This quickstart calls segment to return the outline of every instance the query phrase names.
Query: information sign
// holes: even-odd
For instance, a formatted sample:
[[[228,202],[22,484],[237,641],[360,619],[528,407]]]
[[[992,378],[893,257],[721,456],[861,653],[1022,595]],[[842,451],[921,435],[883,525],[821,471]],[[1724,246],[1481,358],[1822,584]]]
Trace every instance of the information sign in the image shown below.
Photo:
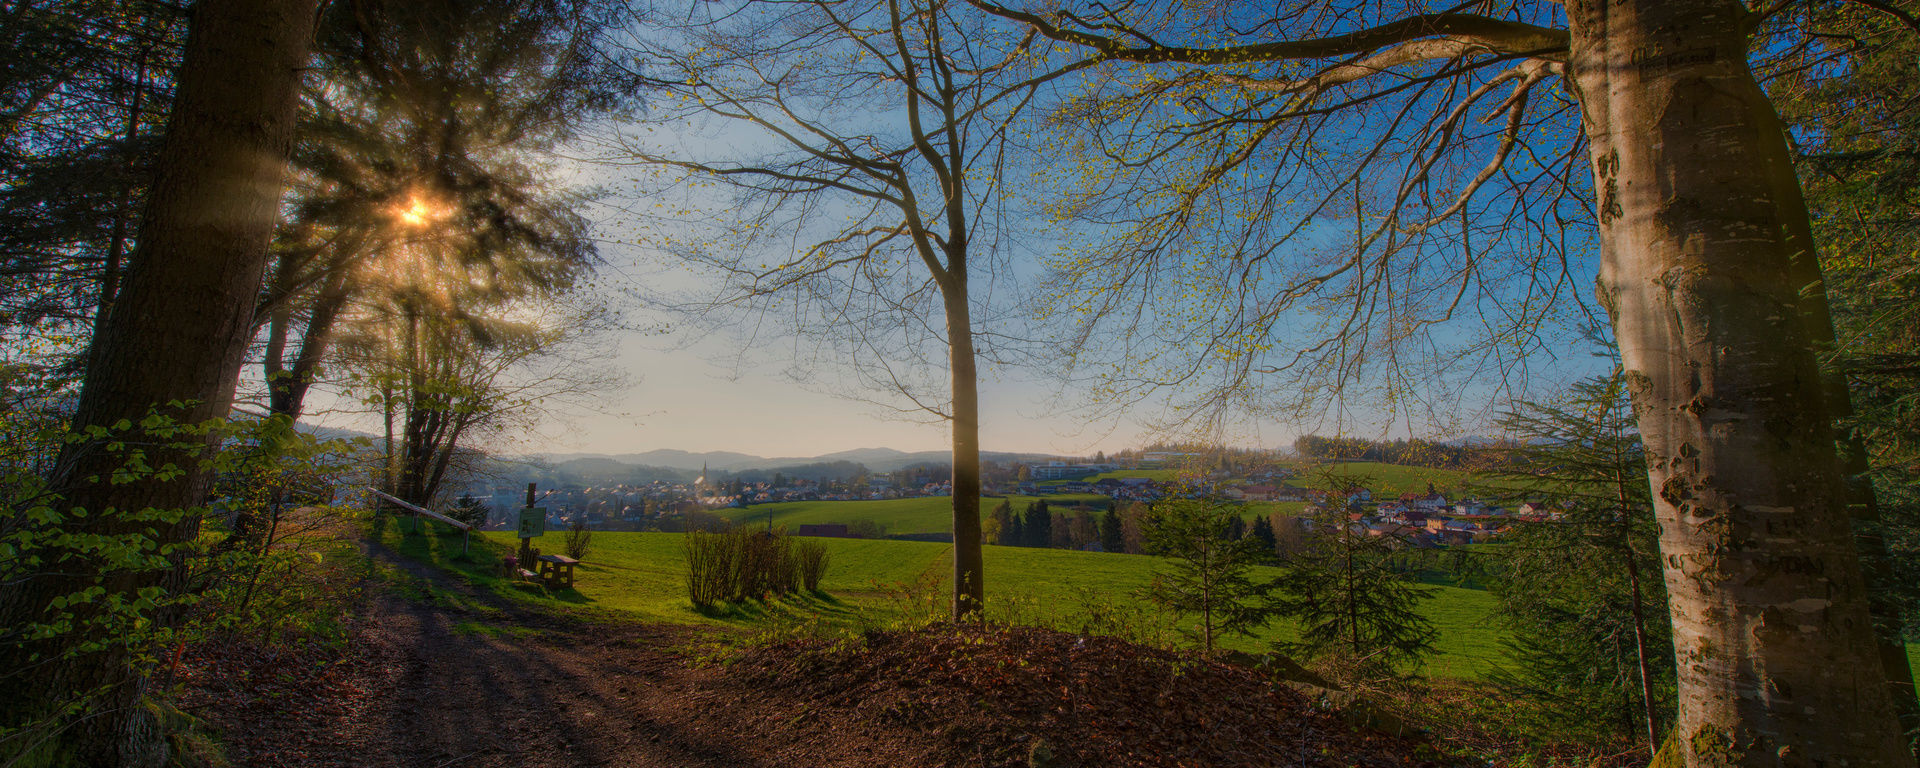
[[[518,538],[527,539],[543,535],[546,529],[547,509],[543,507],[526,507],[521,510],[518,527]]]

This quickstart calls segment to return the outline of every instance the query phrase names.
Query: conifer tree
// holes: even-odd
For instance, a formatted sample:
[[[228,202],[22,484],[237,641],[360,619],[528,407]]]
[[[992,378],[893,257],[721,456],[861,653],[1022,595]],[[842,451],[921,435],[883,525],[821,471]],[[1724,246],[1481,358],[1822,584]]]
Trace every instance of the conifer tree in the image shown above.
[[[1227,538],[1227,533],[1239,508],[1214,501],[1181,499],[1155,505],[1148,514],[1145,529],[1148,552],[1164,557],[1147,592],[1149,599],[1180,615],[1198,615],[1200,624],[1190,631],[1205,652],[1212,653],[1219,637],[1226,635],[1246,636],[1275,618],[1275,607],[1270,597],[1274,583],[1255,581],[1251,570],[1263,557],[1255,540]]]
[[[1650,750],[1657,749],[1672,709],[1673,676],[1671,631],[1663,611],[1665,591],[1659,578],[1658,533],[1645,476],[1645,461],[1621,378],[1616,375],[1578,382],[1563,404],[1521,402],[1499,422],[1506,434],[1519,438],[1508,462],[1490,471],[1480,493],[1517,502],[1546,500],[1564,509],[1560,521],[1517,524],[1504,539],[1505,567],[1495,584],[1501,615],[1513,633],[1507,643],[1513,663],[1493,678],[1510,695],[1531,704],[1524,710],[1537,728],[1565,733],[1641,740]]]
[[[1390,537],[1373,536],[1348,521],[1345,508],[1331,506],[1311,516],[1303,548],[1290,559],[1279,582],[1278,612],[1299,622],[1301,641],[1275,644],[1283,652],[1324,661],[1341,674],[1364,680],[1393,677],[1435,651],[1432,644],[1438,634],[1430,621],[1416,611],[1418,604],[1435,592],[1392,566],[1390,560],[1398,542]]]
[[[1024,527],[1025,545],[1030,547],[1045,548],[1050,547],[1052,534],[1052,514],[1043,498],[1028,507]]]
[[[1267,556],[1271,558],[1276,549],[1277,541],[1272,523],[1267,515],[1261,515],[1255,519],[1248,533],[1248,537],[1259,542]]]
[[[1124,540],[1122,528],[1122,522],[1115,506],[1110,505],[1100,522],[1100,539],[1103,550],[1112,553],[1124,552]]]
[[[1003,546],[1016,546],[1022,541],[1021,517],[1014,513],[1010,501],[1003,501],[992,511],[992,519],[996,529],[997,535],[994,543]]]

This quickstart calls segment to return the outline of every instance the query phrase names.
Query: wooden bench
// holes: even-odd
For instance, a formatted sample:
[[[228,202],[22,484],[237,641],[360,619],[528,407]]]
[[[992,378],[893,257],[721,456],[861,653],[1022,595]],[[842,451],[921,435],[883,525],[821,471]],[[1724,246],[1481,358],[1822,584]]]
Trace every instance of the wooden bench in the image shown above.
[[[541,555],[536,558],[539,562],[539,578],[544,587],[551,589],[561,589],[572,588],[574,584],[574,568],[581,561],[561,555]]]

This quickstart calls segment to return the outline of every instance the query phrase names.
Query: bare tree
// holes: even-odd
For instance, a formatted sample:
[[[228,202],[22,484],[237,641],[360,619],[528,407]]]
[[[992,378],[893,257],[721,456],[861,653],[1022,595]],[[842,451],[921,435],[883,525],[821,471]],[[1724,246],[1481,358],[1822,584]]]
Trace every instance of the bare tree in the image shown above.
[[[1910,765],[1888,680],[1900,677],[1877,658],[1863,575],[1848,532],[1849,510],[1831,424],[1845,397],[1824,384],[1815,353],[1832,339],[1804,207],[1777,117],[1748,67],[1750,36],[1764,17],[1731,0],[1688,0],[1494,4],[1474,1],[1432,12],[1422,4],[1287,4],[1256,19],[1227,10],[1210,17],[1181,4],[1098,7],[1089,15],[1030,13],[973,1],[1115,62],[1115,92],[1081,102],[1086,118],[1124,115],[1122,138],[1162,136],[1142,154],[1108,141],[1097,149],[1157,183],[1118,195],[1117,237],[1099,265],[1131,287],[1168,276],[1166,251],[1218,268],[1227,289],[1214,298],[1198,340],[1227,372],[1224,385],[1205,389],[1219,403],[1260,402],[1261,375],[1304,367],[1350,383],[1376,341],[1486,303],[1482,284],[1520,285],[1518,322],[1498,324],[1493,342],[1522,338],[1535,324],[1528,313],[1566,285],[1565,248],[1490,247],[1474,239],[1597,225],[1599,300],[1610,316],[1647,452],[1679,658],[1679,747],[1689,765],[1752,765],[1839,760],[1861,765]],[[1290,333],[1312,334],[1273,363],[1267,345]],[[1344,210],[1346,241],[1327,249],[1329,215]],[[1319,253],[1295,269],[1267,270],[1267,264],[1298,252]],[[1493,128],[1475,132],[1468,117],[1482,108]],[[1260,219],[1215,238],[1212,225]],[[1553,98],[1545,84],[1559,83],[1570,98]],[[1174,379],[1217,374],[1200,366]],[[1219,41],[1182,46],[1159,38]]]
[[[939,0],[802,1],[750,2],[701,7],[695,20],[654,30],[642,55],[649,81],[667,93],[655,122],[714,127],[720,136],[692,149],[635,146],[633,156],[660,169],[666,179],[691,185],[718,183],[735,193],[711,238],[671,245],[675,254],[721,278],[721,288],[698,309],[741,311],[756,323],[784,319],[791,330],[823,341],[812,363],[851,367],[865,384],[902,397],[899,411],[932,416],[950,425],[953,455],[954,617],[979,611],[982,604],[977,349],[992,338],[980,318],[996,274],[1005,277],[1015,244],[1006,233],[1006,148],[1011,119],[1049,75],[1032,75],[1026,45],[1032,34],[964,4]],[[990,279],[984,292],[973,282],[983,274]],[[945,367],[947,383],[927,374]]]

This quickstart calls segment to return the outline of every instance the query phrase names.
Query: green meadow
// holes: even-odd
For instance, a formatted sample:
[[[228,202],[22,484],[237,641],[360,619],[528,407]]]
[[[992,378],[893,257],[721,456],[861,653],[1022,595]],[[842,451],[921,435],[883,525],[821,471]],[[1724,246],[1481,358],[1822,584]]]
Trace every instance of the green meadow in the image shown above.
[[[807,501],[758,504],[746,507],[717,509],[716,513],[735,523],[746,525],[772,523],[775,527],[786,526],[791,532],[803,524],[847,524],[857,520],[871,520],[882,525],[888,534],[948,533],[952,531],[952,503],[950,497],[915,497],[910,498],[860,501]],[[1104,504],[1108,498],[1097,494],[1059,494],[1044,497],[1050,506],[1066,507],[1076,504]],[[982,497],[980,504],[983,516],[1003,502],[1010,502],[1017,512],[1041,496]]]
[[[552,593],[498,576],[498,558],[511,554],[516,543],[511,532],[491,532],[475,538],[471,552],[462,559],[458,535],[403,535],[395,525],[382,531],[382,540],[403,554],[458,573],[474,585],[504,597],[558,609],[611,614],[653,622],[757,628],[776,622],[818,619],[833,624],[884,623],[907,613],[944,614],[950,566],[950,544],[877,540],[815,539],[827,547],[831,561],[820,594],[701,612],[686,597],[682,534],[596,532],[591,552],[577,571],[575,588]],[[1145,638],[1168,620],[1137,593],[1150,582],[1157,558],[1148,556],[987,546],[985,561],[990,618],[1022,624],[1040,624],[1077,631],[1093,623]],[[1494,600],[1487,592],[1442,586],[1423,609],[1440,631],[1439,653],[1429,661],[1427,674],[1448,677],[1477,677],[1492,669],[1499,659],[1501,634],[1492,618]],[[1293,626],[1277,622],[1255,638],[1229,638],[1224,646],[1252,652],[1264,651],[1270,641],[1295,638]],[[545,552],[559,551],[562,537],[553,533],[535,541]]]
[[[1105,472],[1074,480],[1053,480],[1041,481],[1036,484],[1043,486],[1055,485],[1068,482],[1096,482],[1106,479],[1144,478],[1160,482],[1173,482],[1179,480],[1184,476],[1193,474],[1193,471],[1184,469],[1125,469]]]
[[[1332,471],[1358,477],[1362,483],[1372,491],[1376,499],[1396,498],[1404,493],[1425,493],[1429,482],[1438,490],[1451,495],[1458,494],[1469,477],[1468,473],[1456,470],[1366,462],[1345,462],[1326,465]],[[1295,479],[1292,484],[1312,486],[1314,478],[1310,470],[1301,477]]]

